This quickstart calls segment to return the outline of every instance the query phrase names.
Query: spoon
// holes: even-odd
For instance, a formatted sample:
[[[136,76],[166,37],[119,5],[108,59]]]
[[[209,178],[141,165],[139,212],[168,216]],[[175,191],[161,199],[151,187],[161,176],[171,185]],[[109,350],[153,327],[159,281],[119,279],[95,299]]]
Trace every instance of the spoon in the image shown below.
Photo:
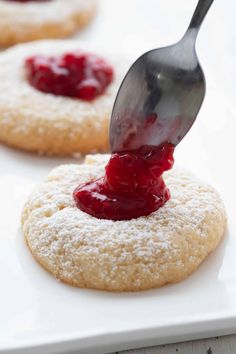
[[[197,35],[203,20],[214,0],[199,0],[195,11],[189,26],[183,38],[176,44],[166,47],[149,51],[142,55],[131,67],[125,77],[119,89],[113,108],[110,126],[110,146],[112,152],[134,150],[144,145],[158,146],[163,143],[168,142],[176,146],[185,136],[193,124],[201,107],[205,95],[206,87],[204,74],[198,61],[195,46]]]

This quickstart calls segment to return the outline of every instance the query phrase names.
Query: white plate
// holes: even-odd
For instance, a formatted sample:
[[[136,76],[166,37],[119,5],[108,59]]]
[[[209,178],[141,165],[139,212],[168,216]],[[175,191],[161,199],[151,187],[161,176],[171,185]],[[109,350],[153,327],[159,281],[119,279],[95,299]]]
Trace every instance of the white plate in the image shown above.
[[[235,54],[235,50],[227,39],[234,27],[234,21],[230,14],[235,12],[235,1],[231,0],[228,4],[229,8],[225,9],[222,2],[216,2],[209,16],[199,43],[199,52],[206,72],[209,89],[203,108],[194,127],[178,149],[175,157],[178,162],[214,184],[221,193],[226,205],[229,220],[228,231],[224,240],[215,253],[211,255],[193,275],[181,283],[155,290],[136,293],[119,294],[73,288],[58,282],[48,274],[35,262],[24,243],[20,229],[20,214],[25,198],[32,189],[54,166],[72,160],[44,158],[23,153],[0,146],[0,278],[1,282],[0,295],[0,353],[36,354],[65,353],[76,349],[78,353],[104,353],[125,349],[236,332],[236,246],[235,189],[236,173],[233,167],[234,161],[236,117],[233,107],[235,96],[235,68],[231,59]],[[83,33],[83,37],[111,44],[111,34],[113,29],[113,45],[119,45],[122,51],[132,53],[141,52],[148,46],[169,43],[181,36],[196,1],[181,0],[173,7],[173,0],[160,1],[149,0],[149,8],[145,8],[146,0],[103,0],[101,13],[91,29]],[[219,37],[223,54],[219,56],[219,42],[213,42]],[[222,26],[217,25],[219,18],[223,21]],[[165,34],[160,34],[160,28],[165,28]],[[135,14],[130,13],[135,3]],[[169,26],[172,20],[176,26]],[[151,41],[147,45],[146,36]],[[171,4],[172,12],[168,13]],[[135,27],[137,31],[131,31]]]

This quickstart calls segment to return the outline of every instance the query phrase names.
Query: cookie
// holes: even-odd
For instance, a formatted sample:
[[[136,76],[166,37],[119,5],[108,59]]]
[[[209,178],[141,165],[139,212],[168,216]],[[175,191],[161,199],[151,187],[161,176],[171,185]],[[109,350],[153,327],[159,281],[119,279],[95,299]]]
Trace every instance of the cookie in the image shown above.
[[[29,248],[36,260],[49,272],[62,281],[75,286],[113,291],[135,291],[159,287],[169,283],[175,283],[185,278],[197,269],[200,264],[217,246],[224,234],[226,223],[226,216],[223,204],[216,190],[186,172],[173,170],[165,174],[165,180],[171,192],[171,199],[161,208],[147,217],[142,217],[126,221],[113,221],[95,218],[83,212],[76,207],[72,195],[73,191],[77,185],[103,175],[104,167],[108,160],[108,155],[96,155],[87,157],[83,165],[66,165],[58,167],[52,171],[42,185],[37,188],[29,198],[22,213],[22,226],[24,235]]]
[[[95,13],[96,5],[96,0],[60,0],[36,1],[31,1],[22,3],[17,1],[0,0],[0,46],[7,46],[23,42],[46,38],[62,38],[71,35],[84,26],[91,20]]]
[[[96,151],[108,151],[108,133],[109,121],[114,100],[121,81],[128,67],[126,62],[119,55],[102,50],[75,40],[53,40],[51,41],[41,41],[18,45],[7,50],[0,54],[0,142],[28,151],[51,155],[70,155],[78,153],[86,153]],[[79,99],[61,96],[42,92],[30,85],[27,79],[24,63],[26,58],[35,55],[54,56],[77,50],[82,50],[99,55],[107,60],[112,66],[114,70],[114,79],[102,95],[89,102]]]

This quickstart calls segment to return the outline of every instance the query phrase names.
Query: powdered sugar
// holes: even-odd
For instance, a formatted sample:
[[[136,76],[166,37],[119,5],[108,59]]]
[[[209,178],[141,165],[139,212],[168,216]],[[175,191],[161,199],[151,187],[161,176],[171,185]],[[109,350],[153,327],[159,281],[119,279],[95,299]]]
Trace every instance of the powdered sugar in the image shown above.
[[[54,41],[42,41],[18,46],[13,49],[9,49],[0,55],[0,77],[1,81],[0,94],[0,103],[1,107],[5,106],[5,110],[17,109],[27,117],[31,119],[38,118],[43,109],[43,113],[44,119],[53,120],[57,120],[57,125],[64,124],[58,119],[61,117],[68,117],[79,122],[91,115],[102,115],[105,109],[111,109],[111,99],[113,100],[124,72],[120,59],[117,54],[112,55],[104,52],[100,55],[108,59],[113,64],[116,76],[114,83],[110,85],[105,94],[92,102],[86,102],[81,100],[47,94],[42,93],[29,85],[25,76],[24,64],[25,58],[35,54],[50,55],[59,55],[66,52],[78,50],[84,50],[99,53],[102,49],[92,48],[76,40],[64,41],[56,40]],[[5,112],[4,116],[10,118],[10,113]],[[93,123],[99,125],[99,118]]]
[[[94,12],[96,0],[53,0],[42,2],[31,2],[23,3],[0,0],[0,43],[6,44],[15,43],[31,39],[44,38],[53,38],[59,34],[59,37],[73,32],[91,17]]]
[[[114,99],[122,78],[128,67],[127,61],[123,65],[119,55],[108,53],[98,48],[80,42],[76,40],[55,40],[53,41],[41,41],[17,46],[4,52],[0,56],[0,78],[1,82],[0,91],[0,140],[12,143],[28,150],[41,150],[49,153],[64,154],[80,152],[80,147],[83,152],[90,151],[93,147],[98,150],[99,141],[102,148],[107,144],[107,131],[109,119]],[[78,50],[82,50],[100,55],[109,61],[114,68],[115,74],[114,80],[103,95],[91,102],[48,94],[43,93],[30,86],[25,77],[24,62],[27,57],[37,54],[48,55],[59,55],[63,53]],[[40,136],[44,135],[44,141]]]
[[[163,207],[149,216],[127,221],[114,221],[96,219],[76,208],[72,195],[73,190],[79,184],[102,175],[108,157],[104,155],[95,155],[88,158],[85,165],[67,165],[55,168],[40,188],[35,190],[25,207],[22,219],[24,234],[33,253],[43,266],[61,279],[76,285],[111,289],[116,290],[133,290],[162,285],[167,282],[176,281],[191,272],[216,246],[223,234],[225,223],[225,214],[223,205],[216,191],[187,173],[172,171],[166,174],[165,179],[171,191],[172,199]]]

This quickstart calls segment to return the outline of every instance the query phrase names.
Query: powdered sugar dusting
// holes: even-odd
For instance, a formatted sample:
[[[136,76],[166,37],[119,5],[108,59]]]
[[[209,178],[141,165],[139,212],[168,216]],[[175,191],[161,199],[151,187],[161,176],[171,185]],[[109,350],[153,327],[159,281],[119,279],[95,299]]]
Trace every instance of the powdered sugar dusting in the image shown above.
[[[0,140],[28,150],[39,150],[53,154],[71,154],[82,151],[83,152],[90,151],[94,148],[104,150],[107,145],[108,126],[113,102],[121,81],[128,67],[128,62],[122,61],[119,55],[115,53],[112,54],[94,46],[90,46],[77,40],[56,40],[52,41],[41,41],[17,46],[4,52],[0,56]],[[108,87],[104,94],[91,102],[43,93],[30,86],[25,77],[24,62],[27,57],[37,54],[46,55],[58,55],[75,50],[80,50],[97,54],[108,60],[114,68],[115,76],[114,80]]]
[[[70,0],[68,4],[68,0],[53,0],[42,2],[33,1],[22,4],[23,3],[0,0],[1,12],[4,21],[4,16],[16,15],[20,16],[15,20],[19,23],[26,21],[36,21],[37,23],[44,22],[47,20],[54,21],[59,21],[62,19],[66,19],[70,15],[77,13],[78,10],[82,11],[91,7],[91,5],[95,3],[95,0]]]
[[[71,194],[77,185],[91,179],[99,177],[103,174],[108,155],[96,155],[88,157],[84,165],[66,165],[54,169],[44,183],[36,189],[25,206],[22,218],[23,230],[30,248],[35,256],[44,267],[62,280],[78,286],[83,286],[114,290],[135,290],[149,288],[180,280],[193,271],[209,253],[216,247],[224,232],[226,218],[223,204],[215,190],[187,173],[171,171],[165,175],[165,180],[171,191],[172,199],[163,207],[149,216],[127,221],[119,221],[99,220],[77,209]]]
[[[42,2],[31,2],[23,3],[0,0],[1,13],[0,30],[0,43],[6,45],[25,41],[30,39],[47,38],[62,37],[71,33],[72,33],[87,21],[93,15],[97,1],[95,0],[53,0]]]

